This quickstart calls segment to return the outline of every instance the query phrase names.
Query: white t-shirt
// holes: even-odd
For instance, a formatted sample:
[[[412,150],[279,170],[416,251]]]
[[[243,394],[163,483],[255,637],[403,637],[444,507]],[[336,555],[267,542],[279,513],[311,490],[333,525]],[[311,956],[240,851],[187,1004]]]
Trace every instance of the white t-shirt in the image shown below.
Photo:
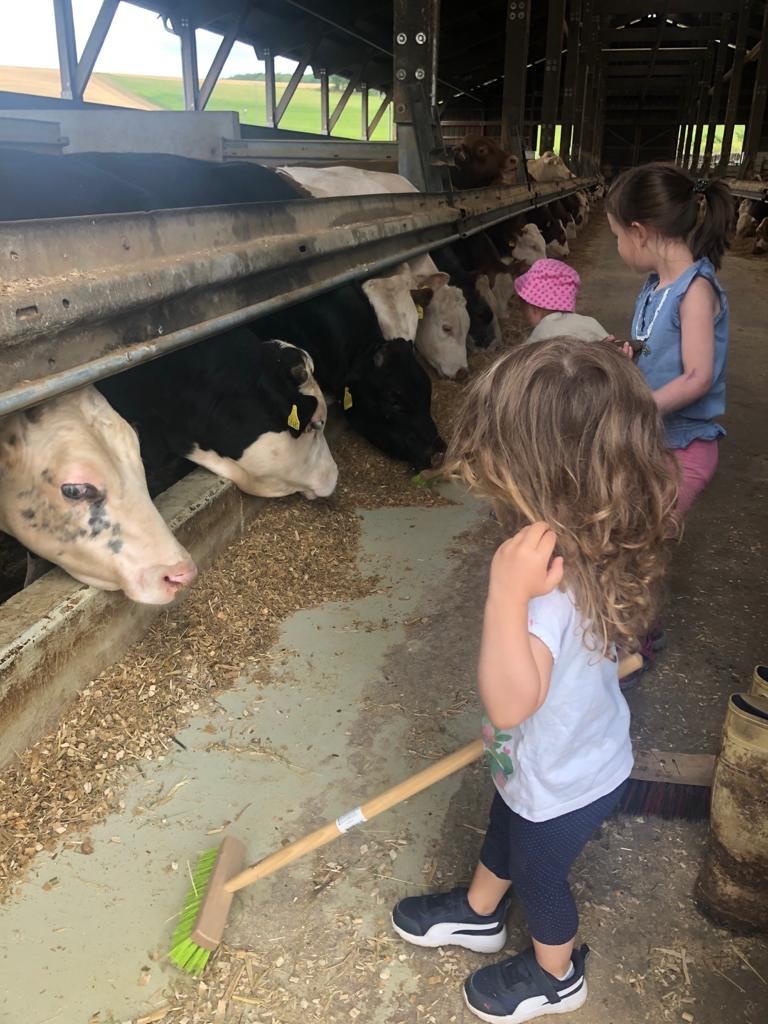
[[[542,706],[529,718],[511,729],[495,731],[488,721],[484,720],[483,736],[494,782],[503,799],[511,809],[530,821],[544,821],[581,808],[616,789],[630,774],[634,762],[629,733],[630,710],[619,688],[617,663],[588,648],[583,643],[582,620],[569,593],[557,590],[529,602],[529,631],[549,648],[554,661],[548,694]]]
[[[564,312],[553,312],[546,315],[533,330],[528,337],[529,342],[546,340],[557,337],[566,336],[574,337],[587,341],[599,341],[604,339],[609,333],[596,319],[576,313]]]

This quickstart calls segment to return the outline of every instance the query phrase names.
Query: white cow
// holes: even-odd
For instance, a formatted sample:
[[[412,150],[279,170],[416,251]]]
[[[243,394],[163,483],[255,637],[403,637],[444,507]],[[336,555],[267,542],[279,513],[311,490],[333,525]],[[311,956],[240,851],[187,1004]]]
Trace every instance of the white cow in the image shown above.
[[[563,181],[576,177],[568,168],[560,156],[551,151],[546,151],[539,158],[527,161],[527,168],[529,176],[538,183],[557,181]]]
[[[511,251],[511,259],[530,266],[539,259],[545,258],[547,254],[547,247],[540,229],[535,224],[525,224],[520,231],[515,244]]]
[[[197,570],[188,553],[181,547],[150,500],[136,432],[93,387],[87,387],[28,410],[7,415],[0,422],[0,529],[15,537],[34,554],[63,568],[79,581],[103,590],[122,590],[131,600],[145,604],[166,604],[196,578]]]
[[[466,351],[469,322],[465,299],[458,289],[447,288],[448,276],[440,272],[431,257],[425,255],[403,264],[386,274],[365,282],[363,289],[373,308],[385,339],[401,338],[414,341],[417,348],[438,373],[451,378],[467,366]],[[411,193],[419,191],[402,175],[343,166],[321,168],[294,166],[278,168],[278,173],[315,198],[325,198],[356,195]],[[415,294],[418,290],[422,292],[421,302]]]

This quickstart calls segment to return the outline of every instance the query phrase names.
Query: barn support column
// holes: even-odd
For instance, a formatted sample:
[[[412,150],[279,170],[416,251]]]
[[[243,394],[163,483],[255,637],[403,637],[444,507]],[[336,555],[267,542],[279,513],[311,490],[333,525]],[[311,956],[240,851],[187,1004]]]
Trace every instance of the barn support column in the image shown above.
[[[75,84],[77,69],[77,55],[72,6],[72,0],[54,0],[54,11],[57,41],[61,87],[61,97],[65,99],[75,99]]]
[[[188,18],[182,16],[179,20],[176,31],[180,38],[184,97],[185,109],[189,111],[199,110],[199,78],[195,31],[195,27]]]
[[[568,40],[564,81],[561,126],[561,136],[559,154],[565,162],[569,163],[571,155],[574,114],[574,102],[580,52],[579,40],[581,27],[581,0],[571,0],[568,22]]]
[[[505,31],[505,51],[501,122],[501,147],[518,157],[518,181],[526,181],[525,162],[526,141],[523,132],[530,23],[530,0],[507,0]]]
[[[554,149],[555,126],[557,121],[562,57],[561,55],[563,35],[565,0],[549,0],[547,31],[545,73],[544,74],[540,152],[548,151]]]
[[[303,78],[306,69],[312,58],[314,50],[307,47],[301,61],[297,64],[274,112],[274,127],[279,127],[280,122],[284,115],[286,110]]]
[[[700,84],[700,65],[695,64],[692,70],[692,79],[687,108],[687,125],[682,160],[682,166],[687,169],[690,165],[691,155],[696,127],[696,122]]]
[[[394,0],[393,16],[394,46],[394,83],[393,87],[394,113],[398,136],[398,171],[422,191],[442,191],[449,187],[447,169],[436,161],[442,154],[442,145],[434,110],[430,107],[429,90],[431,69],[437,62],[435,51],[437,42],[432,36],[436,20],[434,7],[441,0]]]
[[[751,0],[743,0],[739,10],[739,17],[738,21],[731,80],[729,86],[720,159],[716,169],[717,173],[724,175],[727,171],[731,153],[735,120],[737,111],[745,55],[751,5]]]
[[[695,131],[692,148],[689,169],[695,173],[698,169],[703,135],[706,101],[712,77],[715,51],[713,45],[709,44],[706,58],[703,63],[695,115]]]
[[[263,50],[263,58],[265,66],[265,124],[269,127],[276,127],[276,88],[275,77],[274,56],[269,48]]]
[[[351,97],[360,84],[362,77],[362,69],[358,69],[349,80],[333,111],[330,116],[328,125],[329,129],[329,134],[333,132],[339,120]]]
[[[582,169],[583,150],[585,137],[584,128],[586,100],[592,69],[589,62],[590,54],[594,49],[593,38],[593,6],[594,0],[582,0],[582,30],[580,40],[580,55],[574,95],[573,140],[571,146],[571,163],[576,165],[571,169],[581,173]]]
[[[730,15],[725,13],[721,18],[720,39],[717,52],[709,113],[702,171],[709,170],[712,158],[715,138],[715,132],[719,119],[723,79],[729,47]]]
[[[754,173],[754,163],[759,149],[766,109],[766,100],[768,96],[768,4],[766,4],[762,28],[760,49],[753,91],[749,120],[747,125],[744,143],[744,156],[741,169],[740,176],[746,178]]]
[[[121,0],[103,0],[82,53],[80,60],[77,59],[76,43],[72,10],[72,0],[54,0],[54,10],[63,98],[81,102],[95,65]]]
[[[328,136],[330,134],[329,125],[330,114],[329,97],[329,80],[327,68],[319,68],[318,74],[320,85],[320,103],[321,125],[321,134]]]
[[[596,3],[592,2],[592,17],[587,27],[586,58],[588,72],[585,88],[580,154],[581,168],[584,173],[594,173],[596,169],[597,128],[600,114],[601,94],[603,74],[602,59],[599,45],[601,22]]]

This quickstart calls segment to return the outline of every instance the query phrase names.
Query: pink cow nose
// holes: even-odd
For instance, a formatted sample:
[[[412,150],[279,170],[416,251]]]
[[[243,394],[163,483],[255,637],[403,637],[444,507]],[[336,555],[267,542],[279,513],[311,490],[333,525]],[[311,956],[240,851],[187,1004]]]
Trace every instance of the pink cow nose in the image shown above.
[[[163,580],[171,587],[179,590],[191,584],[198,574],[198,570],[194,562],[190,560],[186,560],[169,567],[165,567],[163,573]]]

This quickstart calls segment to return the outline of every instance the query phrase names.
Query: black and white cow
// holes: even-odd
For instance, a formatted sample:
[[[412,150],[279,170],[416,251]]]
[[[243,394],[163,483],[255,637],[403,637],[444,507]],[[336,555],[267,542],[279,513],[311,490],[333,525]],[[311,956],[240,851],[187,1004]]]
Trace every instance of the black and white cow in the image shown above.
[[[340,402],[350,425],[381,450],[420,469],[436,465],[445,448],[431,414],[431,381],[416,358],[413,343],[400,339],[384,339],[372,307],[358,286],[350,284],[259,320],[253,325],[256,331],[289,338],[312,356],[321,388]]]
[[[332,494],[339,475],[324,435],[327,405],[313,374],[313,363],[305,352],[280,340],[259,341],[249,329],[240,328],[199,343],[101,382],[98,386],[111,405],[138,430],[151,495],[167,488],[197,464],[235,483],[245,493],[274,499],[298,492],[311,499]]]

